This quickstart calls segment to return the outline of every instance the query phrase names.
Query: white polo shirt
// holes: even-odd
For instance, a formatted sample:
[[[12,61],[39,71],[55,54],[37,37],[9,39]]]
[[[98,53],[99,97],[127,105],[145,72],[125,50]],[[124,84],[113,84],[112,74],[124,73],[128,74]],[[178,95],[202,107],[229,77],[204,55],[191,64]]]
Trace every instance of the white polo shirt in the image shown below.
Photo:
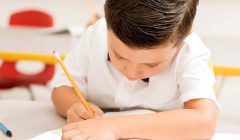
[[[149,81],[145,82],[142,80],[130,81],[114,67],[108,59],[107,34],[106,19],[101,19],[98,23],[86,30],[79,42],[70,52],[65,58],[64,63],[81,90],[84,94],[88,101],[92,102],[102,108],[117,108],[121,109],[138,108],[144,108],[159,111],[178,109],[183,108],[184,102],[194,99],[203,98],[208,98],[214,100],[217,104],[213,87],[215,83],[215,78],[212,69],[208,66],[207,61],[209,60],[210,54],[209,50],[205,47],[197,35],[193,33],[186,38],[184,45],[179,52],[175,60],[162,71],[156,75],[149,77]],[[65,85],[71,86],[65,75],[59,66],[58,70],[51,84],[54,87]]]

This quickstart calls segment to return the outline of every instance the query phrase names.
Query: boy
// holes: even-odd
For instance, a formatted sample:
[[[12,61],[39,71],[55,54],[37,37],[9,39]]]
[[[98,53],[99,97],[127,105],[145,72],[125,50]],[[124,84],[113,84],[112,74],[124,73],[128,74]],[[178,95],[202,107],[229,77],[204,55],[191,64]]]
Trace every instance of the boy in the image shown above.
[[[196,34],[191,32],[192,25],[198,3],[198,0],[106,0],[105,7],[105,15],[106,19],[102,19],[97,23],[88,29],[82,36],[78,46],[74,47],[65,59],[66,66],[84,94],[94,112],[94,115],[89,114],[81,103],[61,70],[57,74],[52,83],[54,87],[52,94],[52,99],[58,113],[62,116],[67,118],[69,124],[63,128],[63,133],[62,140],[83,140],[88,139],[95,140],[108,140],[138,138],[143,139],[179,140],[196,139],[209,139],[214,135],[216,120],[216,100],[214,95],[213,86],[215,81],[213,71],[208,67],[207,63],[210,53],[204,46]],[[142,115],[119,116],[115,117],[102,118],[103,112],[101,109],[110,109],[129,110],[127,109],[143,108],[156,111],[157,113]]]

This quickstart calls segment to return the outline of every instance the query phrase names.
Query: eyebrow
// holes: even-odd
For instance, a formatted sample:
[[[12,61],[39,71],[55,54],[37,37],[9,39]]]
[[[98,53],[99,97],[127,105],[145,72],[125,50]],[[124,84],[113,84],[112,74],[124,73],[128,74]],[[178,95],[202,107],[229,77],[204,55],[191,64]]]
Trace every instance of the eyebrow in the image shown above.
[[[111,50],[115,53],[114,54],[122,58],[123,59],[127,60],[128,62],[129,60],[123,57],[115,51],[113,49]],[[151,64],[149,65],[154,64],[159,64],[163,62],[164,61],[159,61],[161,62],[149,63],[140,63],[143,64],[148,65]]]

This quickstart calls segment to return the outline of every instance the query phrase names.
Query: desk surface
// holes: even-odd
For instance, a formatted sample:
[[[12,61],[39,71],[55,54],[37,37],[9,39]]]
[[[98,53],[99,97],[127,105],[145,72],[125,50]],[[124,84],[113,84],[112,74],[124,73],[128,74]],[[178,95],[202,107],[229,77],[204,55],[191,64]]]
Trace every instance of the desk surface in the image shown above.
[[[41,29],[27,28],[13,27],[15,28],[12,27],[8,28],[0,28],[0,58],[6,60],[13,61],[21,59],[30,60],[36,60],[43,61],[49,63],[53,63],[56,61],[53,59],[52,52],[56,51],[63,55],[67,53],[72,47],[73,46],[73,42],[71,36],[68,34],[50,34],[46,32],[45,32]]]

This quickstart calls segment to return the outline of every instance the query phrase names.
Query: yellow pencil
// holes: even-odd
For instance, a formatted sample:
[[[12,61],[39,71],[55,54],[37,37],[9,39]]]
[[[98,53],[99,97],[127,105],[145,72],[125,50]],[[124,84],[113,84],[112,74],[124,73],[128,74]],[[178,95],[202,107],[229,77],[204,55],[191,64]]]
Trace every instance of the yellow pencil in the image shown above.
[[[65,66],[59,54],[55,51],[52,53],[56,56],[55,57],[62,68],[65,74],[72,85],[75,92],[80,99],[83,104],[89,113],[90,112],[93,116],[93,112],[86,100],[82,94],[80,90],[77,86],[77,85],[73,79],[70,75]]]

